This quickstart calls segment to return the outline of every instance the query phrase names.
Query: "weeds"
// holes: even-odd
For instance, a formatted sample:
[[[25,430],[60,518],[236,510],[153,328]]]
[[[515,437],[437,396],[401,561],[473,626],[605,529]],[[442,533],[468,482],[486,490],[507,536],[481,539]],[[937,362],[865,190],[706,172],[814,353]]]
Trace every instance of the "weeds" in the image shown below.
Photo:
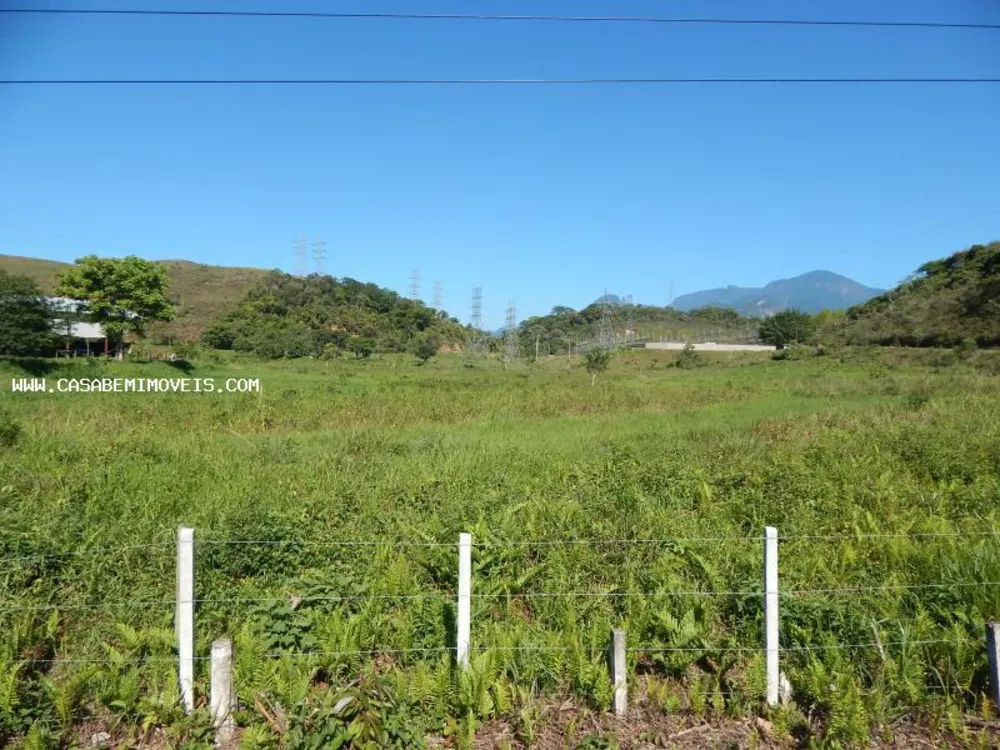
[[[189,719],[179,710],[173,656],[174,535],[178,524],[196,527],[198,653],[222,636],[234,637],[243,747],[415,746],[434,735],[466,747],[485,723],[502,718],[527,746],[541,736],[553,698],[604,711],[612,702],[605,655],[609,630],[623,626],[630,634],[630,674],[643,675],[647,704],[667,714],[744,715],[760,712],[764,673],[759,652],[734,650],[761,643],[759,544],[676,541],[659,545],[527,543],[576,539],[747,539],[773,523],[784,539],[781,586],[802,591],[781,605],[785,645],[815,648],[783,655],[796,706],[774,716],[777,734],[799,736],[805,724],[831,747],[863,745],[907,709],[977,711],[985,663],[978,642],[984,620],[1000,616],[997,588],[947,585],[1000,579],[1000,550],[994,537],[864,538],[885,533],[956,533],[997,527],[1000,481],[999,382],[981,350],[952,365],[847,349],[798,361],[708,359],[697,369],[649,368],[642,352],[613,360],[598,389],[557,361],[524,379],[442,355],[430,369],[346,360],[266,364],[194,362],[195,377],[261,377],[264,395],[1,394],[0,432],[29,424],[31,440],[12,438],[0,453],[0,551],[12,560],[1,578],[0,741],[40,747],[69,746],[82,723],[97,723],[135,744],[159,731],[195,748],[207,734],[204,711]],[[444,648],[453,646],[456,549],[393,542],[456,542],[461,530],[475,538],[472,669],[462,674]],[[176,375],[167,364],[59,364],[59,376]],[[59,658],[101,661],[95,665],[51,664]],[[882,648],[840,650],[838,645],[876,643]],[[802,535],[845,537],[833,540],[793,540]],[[208,677],[201,664],[197,677],[202,696]]]
[[[0,448],[10,448],[14,446],[22,436],[22,428],[20,422],[5,410],[0,409]]]

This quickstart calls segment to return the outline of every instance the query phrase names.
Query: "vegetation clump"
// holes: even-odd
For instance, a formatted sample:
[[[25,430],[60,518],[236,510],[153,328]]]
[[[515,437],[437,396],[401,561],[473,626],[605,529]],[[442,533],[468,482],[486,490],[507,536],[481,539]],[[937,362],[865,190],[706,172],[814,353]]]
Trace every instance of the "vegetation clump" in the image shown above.
[[[791,344],[804,344],[810,340],[814,331],[814,324],[812,316],[797,310],[786,310],[778,313],[764,320],[759,326],[759,336],[762,342],[774,346],[780,350]]]
[[[14,418],[10,413],[0,408],[0,447],[7,448],[13,447],[22,436],[22,427],[19,421]]]
[[[248,352],[267,359],[322,356],[329,345],[340,351],[350,351],[359,359],[369,358],[375,352],[406,352],[419,337],[432,334],[447,342],[458,342],[464,338],[465,330],[458,322],[418,302],[402,298],[396,293],[369,283],[318,275],[301,278],[274,271],[259,280],[235,309],[225,314],[202,334],[202,342],[213,348]]]
[[[594,385],[598,376],[606,371],[614,356],[614,351],[610,349],[595,347],[587,350],[584,354],[583,361],[584,367],[591,377],[591,385]]]
[[[681,369],[694,369],[702,365],[702,359],[692,343],[688,342],[681,351],[674,365]]]
[[[53,312],[37,285],[29,278],[10,274],[0,269],[0,355],[28,356],[50,354],[55,347],[55,338],[53,334],[54,317]]]
[[[434,357],[436,356],[440,348],[440,341],[434,336],[425,336],[419,338],[413,345],[412,352],[417,359],[420,365],[424,365]]]

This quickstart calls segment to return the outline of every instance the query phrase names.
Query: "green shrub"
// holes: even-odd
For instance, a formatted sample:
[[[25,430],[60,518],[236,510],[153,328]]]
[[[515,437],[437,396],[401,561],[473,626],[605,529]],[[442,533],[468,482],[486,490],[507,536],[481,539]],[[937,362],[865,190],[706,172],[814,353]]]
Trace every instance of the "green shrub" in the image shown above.
[[[965,337],[961,341],[956,348],[955,346],[955,351],[959,359],[965,361],[970,359],[974,356],[978,349],[977,341],[971,337]]]
[[[411,350],[421,365],[425,364],[437,354],[440,347],[440,342],[436,337],[430,336],[424,336],[416,340]]]
[[[701,357],[696,350],[693,344],[687,343],[674,363],[676,367],[683,369],[694,369],[702,365],[703,361]]]
[[[349,347],[357,359],[366,359],[370,357],[376,352],[378,344],[374,339],[366,337],[352,337],[348,342]]]
[[[584,355],[583,365],[587,371],[591,376],[591,384],[594,384],[598,375],[606,371],[614,355],[613,350],[594,347],[588,350]]]
[[[289,728],[284,740],[284,747],[290,750],[318,750],[331,747],[381,748],[417,748],[426,746],[424,739],[412,729],[412,723],[408,721],[408,709],[389,688],[385,681],[376,676],[364,676],[352,687],[339,692],[328,690],[314,696],[296,708],[289,723]]]
[[[174,347],[174,352],[177,357],[186,360],[191,360],[195,359],[200,355],[201,351],[200,347],[195,344],[187,343],[183,343]]]
[[[22,428],[20,423],[10,414],[4,410],[0,410],[0,447],[10,448],[14,446],[22,436]]]

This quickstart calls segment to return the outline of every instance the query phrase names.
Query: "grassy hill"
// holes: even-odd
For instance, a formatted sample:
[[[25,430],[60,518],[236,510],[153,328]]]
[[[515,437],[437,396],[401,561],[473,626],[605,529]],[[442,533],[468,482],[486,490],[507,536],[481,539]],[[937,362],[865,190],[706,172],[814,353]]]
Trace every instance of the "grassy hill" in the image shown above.
[[[953,346],[971,338],[980,346],[1000,346],[1000,241],[984,245],[976,245],[945,258],[925,263],[905,282],[894,289],[848,311],[843,333],[849,343],[920,346]]]
[[[168,296],[175,306],[177,318],[169,323],[157,323],[149,328],[151,341],[169,343],[197,341],[202,331],[243,297],[254,282],[264,277],[267,271],[260,269],[213,266],[178,260],[156,261],[167,269],[169,278]],[[47,260],[0,254],[0,268],[14,274],[26,276],[36,281],[45,293],[51,293],[55,286],[57,274],[72,264]]]
[[[58,273],[68,268],[71,264],[48,260],[8,255],[0,255],[0,269],[4,270],[13,275],[25,276],[34,280],[46,294],[51,293],[56,283],[56,277]]]

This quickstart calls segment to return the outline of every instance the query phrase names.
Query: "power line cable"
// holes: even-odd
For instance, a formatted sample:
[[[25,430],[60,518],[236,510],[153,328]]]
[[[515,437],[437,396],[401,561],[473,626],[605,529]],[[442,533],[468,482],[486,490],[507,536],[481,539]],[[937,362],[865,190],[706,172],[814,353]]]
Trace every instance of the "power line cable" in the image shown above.
[[[470,21],[511,22],[592,23],[650,24],[669,25],[733,25],[826,27],[956,29],[999,30],[1000,24],[927,21],[870,21],[854,20],[751,18],[689,18],[646,16],[616,16],[509,14],[429,13],[387,12],[361,13],[309,11],[190,10],[135,9],[1,8],[0,13],[42,15],[143,16],[176,17],[267,18],[351,20]]]
[[[311,85],[334,86],[470,86],[475,85],[498,86],[526,85],[531,86],[545,85],[580,86],[643,85],[663,86],[667,85],[758,84],[993,84],[1000,83],[1000,78],[951,77],[935,78],[920,77],[886,78],[798,78],[764,77],[760,78],[606,78],[468,79],[447,78],[431,79],[381,78],[361,79],[0,79],[0,85],[146,85],[203,86],[207,85],[268,86],[302,86]]]

